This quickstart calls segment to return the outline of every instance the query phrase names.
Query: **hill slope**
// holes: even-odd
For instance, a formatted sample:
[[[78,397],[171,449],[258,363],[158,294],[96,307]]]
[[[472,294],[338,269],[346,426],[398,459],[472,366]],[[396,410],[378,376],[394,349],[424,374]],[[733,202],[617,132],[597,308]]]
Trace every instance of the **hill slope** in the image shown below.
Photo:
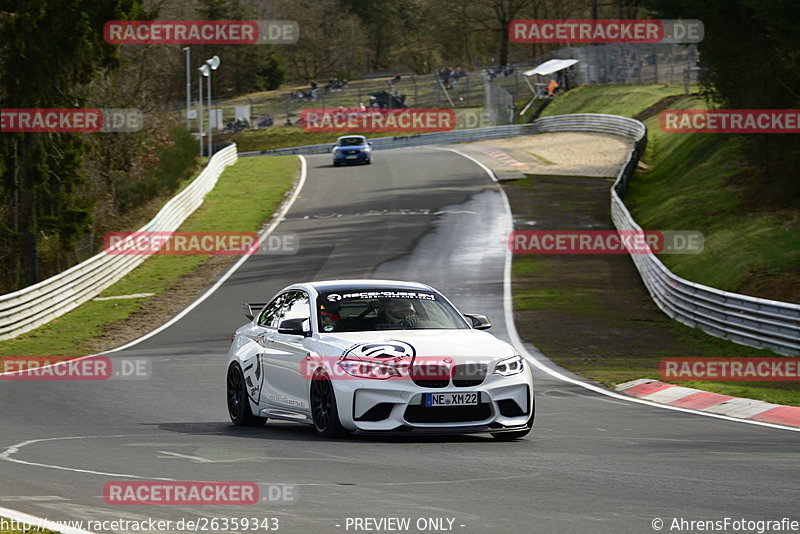
[[[545,111],[545,115],[586,112],[607,113],[642,118],[648,127],[648,149],[644,159],[649,171],[639,171],[631,182],[625,201],[641,226],[649,230],[699,230],[705,235],[705,248],[700,255],[661,255],[662,261],[678,275],[693,281],[729,291],[790,302],[800,302],[800,208],[779,207],[761,194],[764,170],[748,164],[742,156],[741,139],[727,134],[665,133],[659,129],[658,118],[661,108],[694,108],[707,107],[702,100],[694,96],[683,96],[683,86],[595,86],[575,89],[557,98]]]

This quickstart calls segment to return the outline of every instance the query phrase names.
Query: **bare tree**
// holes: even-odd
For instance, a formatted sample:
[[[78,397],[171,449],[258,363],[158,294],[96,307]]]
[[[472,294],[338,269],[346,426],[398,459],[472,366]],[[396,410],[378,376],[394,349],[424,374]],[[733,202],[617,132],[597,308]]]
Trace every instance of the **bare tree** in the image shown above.
[[[448,0],[448,4],[452,7],[462,3],[466,8],[463,16],[476,27],[491,34],[496,35],[497,50],[499,55],[498,62],[501,67],[507,65],[509,56],[509,39],[508,28],[510,23],[521,15],[533,4],[534,0]]]
[[[362,73],[367,53],[364,44],[364,31],[357,17],[342,9],[337,0],[279,0],[274,3],[277,17],[294,20],[298,23],[300,37],[296,44],[282,48],[281,52],[289,69],[289,78],[309,80],[332,75],[345,75],[354,69],[359,69]]]

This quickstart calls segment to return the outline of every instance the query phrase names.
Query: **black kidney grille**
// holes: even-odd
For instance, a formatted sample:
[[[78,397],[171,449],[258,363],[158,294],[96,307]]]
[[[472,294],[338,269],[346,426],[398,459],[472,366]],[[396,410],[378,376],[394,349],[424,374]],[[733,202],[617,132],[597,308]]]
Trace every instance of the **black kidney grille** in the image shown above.
[[[458,387],[473,387],[482,384],[486,377],[488,370],[488,364],[469,363],[471,364],[462,364],[454,366],[452,376],[453,384]]]
[[[412,366],[410,373],[411,378],[416,385],[427,388],[442,388],[448,386],[450,381],[450,370],[447,366],[428,364]]]

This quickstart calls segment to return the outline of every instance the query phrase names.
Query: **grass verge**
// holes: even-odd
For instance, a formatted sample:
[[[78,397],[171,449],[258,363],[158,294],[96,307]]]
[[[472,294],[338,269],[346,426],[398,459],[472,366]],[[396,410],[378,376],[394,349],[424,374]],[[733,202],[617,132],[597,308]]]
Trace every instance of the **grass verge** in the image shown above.
[[[158,255],[149,258],[124,278],[103,292],[100,297],[148,293],[156,296],[100,301],[92,300],[36,330],[0,344],[0,356],[76,356],[85,354],[88,341],[101,336],[112,325],[128,317],[168,288],[182,276],[201,266],[210,256],[176,256]],[[280,205],[294,181],[300,163],[295,156],[242,159],[224,172],[215,188],[207,195],[203,204],[180,227],[179,231],[256,231]]]
[[[645,120],[649,130],[649,142],[646,158],[651,171],[637,173],[631,182],[625,200],[634,217],[644,229],[698,230],[704,234],[704,250],[701,254],[661,255],[660,259],[676,274],[695,282],[725,290],[759,297],[800,303],[800,207],[776,207],[753,196],[753,181],[764,180],[763,171],[748,164],[742,155],[741,138],[723,134],[665,134],[658,128],[658,116]],[[706,106],[699,99],[687,98],[672,104],[671,108],[699,108]]]
[[[684,85],[646,85],[636,86],[632,85],[608,86],[595,85],[575,88],[557,97],[544,111],[542,115],[547,116],[575,113],[597,113],[621,115],[631,117],[652,106],[667,97],[684,94]],[[694,92],[697,87],[690,86],[689,91]]]
[[[741,138],[729,134],[663,133],[659,126],[659,114],[655,113],[644,121],[648,128],[648,146],[644,159],[650,170],[637,173],[631,181],[625,201],[635,219],[645,230],[694,230],[704,233],[704,249],[701,254],[661,255],[660,259],[676,274],[692,281],[724,290],[764,298],[800,303],[800,207],[779,206],[768,200],[769,195],[759,194],[760,183],[766,179],[764,170],[751,165],[744,159]],[[557,98],[546,110],[545,115],[586,112],[598,112],[634,116],[657,105],[660,99],[670,100],[669,108],[707,108],[706,102],[694,96],[679,97],[684,91],[683,86],[596,86],[576,88]]]
[[[588,379],[609,387],[638,378],[659,378],[659,363],[664,358],[692,357],[711,358],[744,357],[775,357],[771,351],[754,349],[711,336],[672,320],[654,305],[629,257],[622,255],[515,255],[512,266],[513,301],[517,326],[523,338],[531,341],[556,363]],[[610,221],[605,227],[599,226],[607,216],[604,206],[607,202],[607,182],[589,186],[582,177],[548,177],[537,177],[534,189],[530,179],[504,183],[514,214],[538,212],[539,227],[556,228],[559,221],[578,212],[584,216],[591,215],[595,229],[611,229]],[[800,405],[800,382],[688,382],[674,381],[679,385],[786,405]],[[594,210],[588,211],[583,205],[565,206],[548,216],[546,207],[562,198],[586,198],[597,196]]]

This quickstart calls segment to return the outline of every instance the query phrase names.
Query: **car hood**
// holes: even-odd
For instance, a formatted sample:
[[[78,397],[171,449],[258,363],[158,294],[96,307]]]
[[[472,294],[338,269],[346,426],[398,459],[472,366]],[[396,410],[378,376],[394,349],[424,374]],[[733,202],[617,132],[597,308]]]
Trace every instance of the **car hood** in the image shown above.
[[[355,332],[328,334],[321,334],[315,341],[313,349],[321,356],[342,356],[346,354],[350,357],[399,357],[408,356],[437,358],[442,357],[452,357],[460,362],[488,362],[510,357],[516,354],[514,348],[509,344],[484,331],[469,329],[455,329],[451,330],[408,330]]]

